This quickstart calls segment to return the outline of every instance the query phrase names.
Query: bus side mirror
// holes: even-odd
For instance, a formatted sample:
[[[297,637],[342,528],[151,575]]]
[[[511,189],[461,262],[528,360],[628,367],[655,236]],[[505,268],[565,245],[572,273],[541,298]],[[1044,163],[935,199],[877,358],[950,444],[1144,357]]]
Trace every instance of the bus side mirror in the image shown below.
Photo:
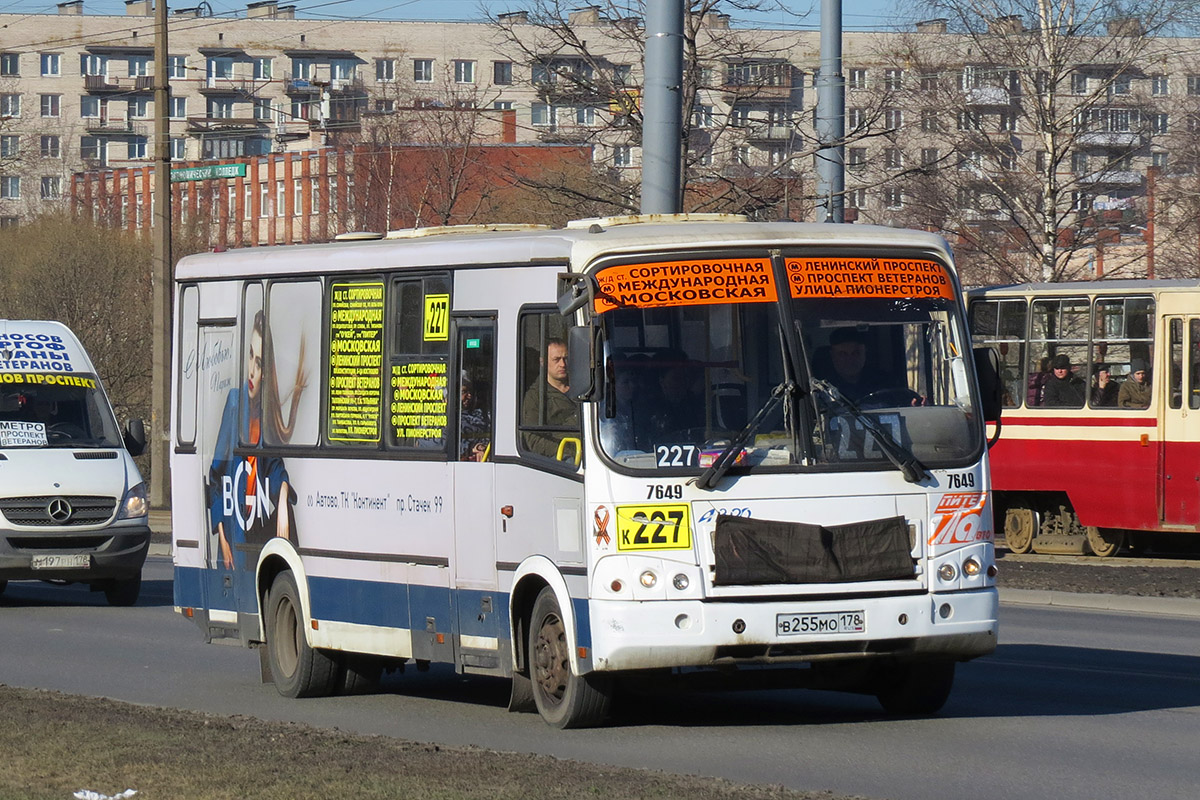
[[[585,402],[594,399],[600,386],[598,360],[596,356],[599,349],[597,345],[598,333],[594,327],[586,326],[573,326],[567,330],[567,347],[569,394],[571,399]]]
[[[123,436],[124,444],[132,456],[137,456],[142,454],[145,448],[146,440],[143,420],[139,418],[135,418],[127,421]]]
[[[980,390],[983,416],[986,422],[999,422],[1003,406],[1003,385],[1001,380],[1000,371],[999,356],[993,347],[981,347],[973,349],[973,354],[977,377]]]

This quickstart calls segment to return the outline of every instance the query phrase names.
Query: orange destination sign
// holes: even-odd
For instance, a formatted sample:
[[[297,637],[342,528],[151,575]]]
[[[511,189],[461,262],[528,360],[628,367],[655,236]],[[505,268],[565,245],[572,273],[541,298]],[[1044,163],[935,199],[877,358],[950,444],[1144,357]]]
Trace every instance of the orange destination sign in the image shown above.
[[[955,299],[953,285],[945,268],[935,261],[923,259],[872,258],[845,258],[824,257],[820,258],[787,258],[786,265],[791,298],[900,298],[917,299],[930,298]]]
[[[766,258],[712,259],[622,265],[603,269],[596,275],[599,291],[595,300],[595,312],[601,313],[620,307],[652,308],[723,303],[774,302],[777,296],[770,260]]]

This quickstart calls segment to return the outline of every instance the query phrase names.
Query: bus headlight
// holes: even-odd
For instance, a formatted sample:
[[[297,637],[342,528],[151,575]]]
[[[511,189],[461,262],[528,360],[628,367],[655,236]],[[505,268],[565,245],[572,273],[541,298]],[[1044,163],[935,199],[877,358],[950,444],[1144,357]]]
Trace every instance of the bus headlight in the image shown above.
[[[647,570],[640,574],[640,583],[646,588],[653,588],[657,582],[657,576],[653,571]]]
[[[683,573],[678,573],[673,578],[672,583],[675,589],[681,591],[686,590],[690,583],[688,576]]]
[[[974,558],[967,558],[962,565],[962,571],[965,577],[973,577],[977,575],[981,572],[981,564]]]
[[[124,519],[144,517],[148,514],[148,498],[145,483],[140,483],[127,491],[122,501],[121,509],[117,519]]]
[[[944,582],[949,582],[954,580],[957,574],[954,566],[949,563],[944,563],[938,570],[938,577]]]

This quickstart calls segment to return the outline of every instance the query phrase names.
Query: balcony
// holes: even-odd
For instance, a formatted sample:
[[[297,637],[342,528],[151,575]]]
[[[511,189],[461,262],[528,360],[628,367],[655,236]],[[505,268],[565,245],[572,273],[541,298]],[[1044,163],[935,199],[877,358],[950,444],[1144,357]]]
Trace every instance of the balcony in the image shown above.
[[[1106,186],[1137,187],[1141,185],[1144,177],[1142,173],[1134,170],[1103,170],[1078,177],[1079,183],[1094,186]]]
[[[218,118],[204,116],[200,117],[187,117],[187,133],[201,133],[217,131],[248,131],[259,132],[271,125],[269,120],[241,117],[222,117]]]
[[[315,82],[307,79],[292,78],[287,80],[285,86],[285,93],[292,95],[319,95],[323,87]]]
[[[99,117],[84,118],[84,126],[89,134],[100,134],[112,136],[141,136],[147,134],[147,123],[137,123],[125,116],[103,115]]]
[[[120,93],[124,94],[148,92],[154,91],[154,76],[111,77],[103,75],[84,75],[84,90],[90,94]]]
[[[784,142],[789,141],[797,135],[794,126],[788,124],[752,123],[744,128],[748,141],[763,141]]]
[[[763,101],[786,101],[791,99],[793,90],[801,88],[801,81],[796,79],[797,71],[790,63],[777,63],[747,62],[729,65],[726,70],[725,80],[721,89],[727,103],[751,98]]]
[[[1145,137],[1140,133],[1129,131],[1087,131],[1077,134],[1076,143],[1077,147],[1093,148],[1128,149],[1141,147],[1145,142]]]
[[[1009,106],[1011,102],[1011,95],[1008,89],[986,86],[968,89],[966,93],[966,103],[973,106]]]
[[[264,82],[240,78],[207,76],[199,87],[200,93],[207,96],[220,95],[255,96],[259,84]]]

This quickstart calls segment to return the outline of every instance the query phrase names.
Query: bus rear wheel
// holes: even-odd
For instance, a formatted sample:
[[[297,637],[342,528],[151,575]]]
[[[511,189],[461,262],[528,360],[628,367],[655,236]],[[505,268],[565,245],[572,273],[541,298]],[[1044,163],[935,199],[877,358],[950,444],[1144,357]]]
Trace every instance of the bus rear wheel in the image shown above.
[[[916,661],[896,663],[880,670],[877,677],[876,696],[881,705],[888,714],[900,716],[922,716],[935,714],[942,708],[948,698],[953,686],[955,670],[955,661]]]
[[[1124,531],[1119,529],[1101,528],[1089,525],[1086,529],[1086,540],[1088,548],[1093,555],[1104,558],[1112,556],[1119,552],[1124,543],[1125,537]]]
[[[1007,510],[1005,517],[1005,540],[1010,551],[1016,554],[1025,554],[1030,552],[1036,530],[1036,516],[1032,509],[1021,507],[1015,507]]]
[[[268,592],[266,632],[269,664],[276,687],[281,695],[293,698],[331,695],[340,676],[337,663],[327,654],[308,645],[305,637],[303,613],[296,582],[291,572],[281,572]]]
[[[534,604],[528,641],[529,666],[534,701],[539,713],[548,724],[558,728],[591,727],[604,721],[611,707],[612,685],[608,678],[597,674],[577,675],[571,670],[571,658],[564,620],[553,590],[546,586],[539,594]]]

